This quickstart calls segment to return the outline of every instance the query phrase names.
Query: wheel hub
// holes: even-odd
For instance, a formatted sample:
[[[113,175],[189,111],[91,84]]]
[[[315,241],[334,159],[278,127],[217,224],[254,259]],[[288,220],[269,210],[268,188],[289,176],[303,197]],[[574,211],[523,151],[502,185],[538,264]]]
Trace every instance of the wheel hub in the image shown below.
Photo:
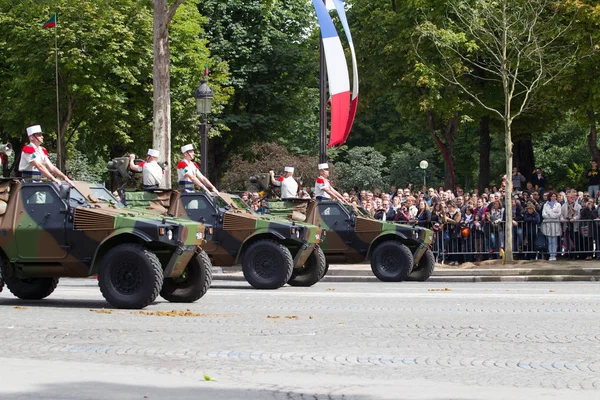
[[[262,253],[256,255],[254,262],[254,268],[257,274],[258,275],[264,278],[272,276],[276,271],[277,265],[271,254],[266,252]]]
[[[111,279],[115,287],[120,293],[128,295],[134,293],[138,289],[141,284],[141,274],[139,268],[134,264],[130,262],[122,262],[113,269],[111,275]]]

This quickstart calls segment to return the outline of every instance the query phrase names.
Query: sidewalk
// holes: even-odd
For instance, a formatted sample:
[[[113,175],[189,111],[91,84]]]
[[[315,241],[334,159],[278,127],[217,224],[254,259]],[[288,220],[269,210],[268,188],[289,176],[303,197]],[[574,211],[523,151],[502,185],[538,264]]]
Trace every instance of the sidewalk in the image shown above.
[[[516,261],[511,265],[503,265],[501,260],[489,260],[478,264],[467,263],[457,266],[452,266],[437,264],[434,273],[427,282],[530,282],[547,281],[551,282],[564,281],[600,281],[600,262],[595,260],[589,261],[582,260],[578,261],[561,260],[554,262],[549,262],[544,260],[532,261]],[[371,272],[370,264],[339,264],[331,265],[327,274],[323,279],[324,282],[378,282],[377,278]],[[245,280],[240,266],[236,267],[213,267],[213,280]]]

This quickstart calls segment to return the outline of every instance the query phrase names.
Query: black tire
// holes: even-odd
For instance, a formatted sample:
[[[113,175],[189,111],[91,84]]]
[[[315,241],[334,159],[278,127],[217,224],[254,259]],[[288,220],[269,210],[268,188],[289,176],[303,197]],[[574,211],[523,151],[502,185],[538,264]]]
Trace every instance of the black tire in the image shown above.
[[[31,278],[21,279],[13,277],[6,277],[4,280],[8,289],[14,296],[24,300],[38,300],[43,299],[50,295],[55,289],[59,281],[59,278]]]
[[[322,275],[320,279],[320,280],[323,279],[324,276],[328,273],[329,267],[329,263],[330,262],[326,261],[326,265]]]
[[[164,280],[162,266],[157,256],[142,245],[130,243],[126,243],[115,247],[109,251],[103,259],[98,274],[98,284],[105,299],[114,307],[126,309],[141,309],[152,303],[160,292]]]
[[[159,295],[169,302],[184,303],[189,303],[194,302],[201,298],[209,290],[212,280],[212,265],[206,252],[202,251],[193,257],[188,264],[182,276],[175,278],[165,278]]]
[[[409,248],[400,242],[389,240],[378,245],[374,251],[371,260],[371,269],[375,276],[380,280],[386,282],[402,282],[411,273],[413,265],[413,256]]]
[[[427,280],[433,274],[435,266],[435,258],[431,250],[427,250],[423,255],[417,265],[409,275],[406,280],[409,281],[419,281],[423,282]]]
[[[288,283],[292,286],[297,286],[308,287],[313,285],[320,281],[321,278],[325,275],[325,271],[327,264],[325,256],[321,248],[317,246],[307,260],[302,269],[294,269],[291,277]]]
[[[260,289],[275,289],[279,288],[288,282],[293,272],[293,259],[289,250],[284,245],[272,240],[259,240],[249,246],[244,253],[242,261],[242,268],[245,279],[255,288]]]
[[[0,294],[3,290],[4,286],[4,282],[2,274],[2,267],[0,264]]]

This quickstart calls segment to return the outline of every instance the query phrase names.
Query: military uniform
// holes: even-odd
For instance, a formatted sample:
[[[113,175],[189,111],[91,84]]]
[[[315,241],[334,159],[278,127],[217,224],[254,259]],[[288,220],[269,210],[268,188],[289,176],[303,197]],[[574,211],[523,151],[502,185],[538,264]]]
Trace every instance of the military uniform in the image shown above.
[[[161,167],[156,161],[144,162],[144,161],[136,166],[138,172],[142,172],[143,180],[143,186],[144,190],[149,190],[156,189],[162,186],[163,181],[164,177],[164,171]],[[148,156],[159,157],[160,154],[158,150],[149,149],[147,153]]]
[[[19,171],[21,171],[23,179],[30,180],[37,182],[41,182],[41,173],[37,167],[33,164],[32,160],[38,160],[41,164],[45,164],[48,159],[48,152],[44,147],[36,145],[30,142],[30,143],[24,146],[22,150],[19,166]],[[42,133],[41,127],[39,124],[31,127],[27,128],[28,137],[38,133]]]
[[[281,175],[275,183],[275,185],[281,187],[281,199],[293,198],[297,198],[298,188],[298,184],[295,179],[291,176],[285,178]],[[295,168],[291,167],[285,167],[285,172],[289,172],[293,173]]]
[[[325,191],[325,189],[331,189],[332,187],[331,183],[326,177],[320,176],[316,179],[315,190],[315,195],[317,200],[330,200],[331,198],[330,194]],[[319,170],[324,169],[328,169],[328,163],[322,163],[318,165]]]
[[[184,159],[177,164],[177,168],[179,189],[183,191],[194,191],[194,182],[190,180],[188,176],[185,176],[191,171],[191,175],[200,179],[204,176],[201,173],[198,165],[196,162],[190,161]],[[192,144],[187,144],[189,145],[182,146],[181,150],[184,154],[189,151],[194,150]]]

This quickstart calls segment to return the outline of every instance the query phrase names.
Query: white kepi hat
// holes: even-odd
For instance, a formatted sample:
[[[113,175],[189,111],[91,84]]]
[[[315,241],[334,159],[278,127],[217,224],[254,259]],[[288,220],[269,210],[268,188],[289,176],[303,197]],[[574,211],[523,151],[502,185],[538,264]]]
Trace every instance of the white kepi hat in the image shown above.
[[[319,163],[318,165],[318,169],[320,170],[324,169],[328,169],[329,168],[327,163]]]
[[[148,156],[157,157],[159,157],[160,153],[158,150],[153,149],[149,149],[147,153]]]
[[[293,173],[294,171],[294,167],[285,167],[284,170],[285,172],[289,172]]]
[[[28,137],[38,133],[43,133],[40,125],[33,125],[35,126],[31,126],[26,129]]]
[[[185,153],[191,150],[194,150],[194,148],[192,144],[188,144],[181,147],[181,152],[184,153]]]

